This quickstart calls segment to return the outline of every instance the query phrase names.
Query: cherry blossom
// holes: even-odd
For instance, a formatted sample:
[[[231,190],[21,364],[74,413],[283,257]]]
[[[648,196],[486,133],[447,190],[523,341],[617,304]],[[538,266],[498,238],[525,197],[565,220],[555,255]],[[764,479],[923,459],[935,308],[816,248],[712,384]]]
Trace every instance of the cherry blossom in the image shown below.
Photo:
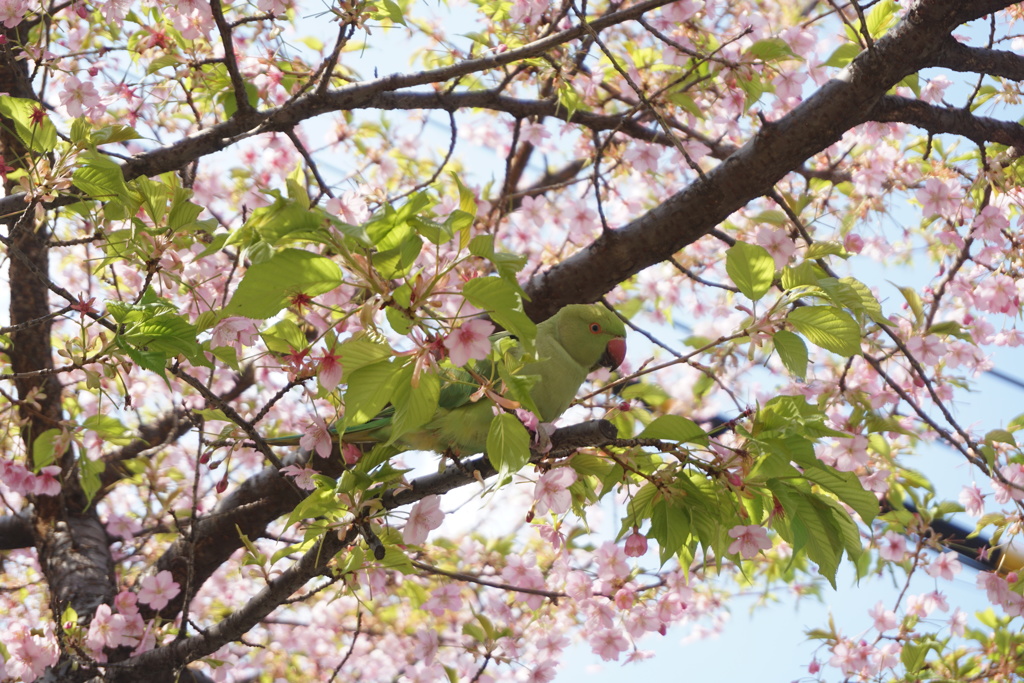
[[[440,497],[436,495],[429,495],[415,504],[410,511],[408,519],[402,531],[403,540],[407,543],[412,545],[424,543],[429,532],[439,527],[444,519],[444,513],[440,508]]]
[[[464,323],[445,338],[444,345],[449,351],[449,356],[454,364],[458,366],[463,366],[471,360],[482,360],[490,354],[491,344],[489,337],[495,330],[494,325],[482,319],[475,319]]]
[[[772,543],[768,538],[766,529],[758,525],[738,525],[729,530],[728,535],[735,540],[729,545],[728,553],[739,553],[744,559],[751,559],[757,556],[760,551],[772,548]]]
[[[955,552],[943,552],[925,568],[926,573],[933,577],[951,580],[962,570],[962,566]]]
[[[143,579],[137,595],[139,603],[147,604],[155,610],[163,609],[175,597],[180,593],[180,587],[174,580],[170,571],[162,570],[154,576],[149,576]]]
[[[549,511],[554,514],[564,514],[571,505],[572,497],[568,487],[577,480],[576,472],[570,467],[559,467],[548,471],[539,478],[534,490],[535,504],[535,510],[537,514],[543,514]]]
[[[308,451],[315,452],[319,456],[323,458],[329,457],[333,449],[334,439],[329,427],[323,419],[318,416],[313,416],[311,420],[307,425],[303,435],[300,439],[299,443],[302,448]]]

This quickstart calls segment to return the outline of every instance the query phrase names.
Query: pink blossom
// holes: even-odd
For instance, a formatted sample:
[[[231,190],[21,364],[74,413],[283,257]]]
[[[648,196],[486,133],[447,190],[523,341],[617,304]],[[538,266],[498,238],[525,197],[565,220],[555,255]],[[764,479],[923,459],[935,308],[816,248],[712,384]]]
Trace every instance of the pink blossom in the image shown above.
[[[938,215],[949,217],[954,215],[962,197],[960,187],[952,181],[944,181],[934,177],[926,180],[924,187],[918,190],[916,197],[921,204],[924,216],[928,217]]]
[[[630,570],[623,549],[611,541],[605,541],[594,553],[594,559],[597,565],[597,576],[603,580],[609,580],[624,579],[629,576]]]
[[[61,470],[60,466],[52,465],[41,468],[33,483],[33,492],[37,495],[55,496],[60,493],[62,486],[59,477]]]
[[[34,475],[24,465],[8,460],[0,460],[0,480],[11,490],[23,495],[32,491],[35,479]]]
[[[785,230],[773,227],[762,227],[757,232],[755,239],[756,244],[766,249],[775,261],[776,268],[782,268],[786,266],[796,250],[796,245]]]
[[[1004,231],[1008,231],[1011,226],[1002,208],[992,205],[988,205],[977,214],[974,219],[971,234],[975,239],[981,239],[997,246],[1005,245],[1007,240]]]
[[[871,647],[862,641],[858,644],[848,639],[842,639],[832,647],[832,656],[829,661],[830,665],[839,668],[847,675],[855,674],[866,668],[868,664],[868,657],[871,652]]]
[[[926,573],[933,577],[951,580],[962,570],[962,566],[955,552],[950,551],[941,554],[925,568]]]
[[[526,122],[521,126],[520,133],[520,140],[537,146],[541,146],[543,142],[551,137],[551,134],[543,124],[535,122]]]
[[[360,225],[368,221],[371,215],[365,201],[357,190],[347,190],[338,198],[332,198],[327,201],[326,206],[327,211],[339,217],[342,221],[351,225]]]
[[[300,488],[306,490],[313,490],[317,487],[313,479],[313,475],[317,474],[316,470],[307,465],[301,467],[297,465],[293,464],[281,468],[279,471],[283,474],[293,477],[295,484]]]
[[[975,305],[980,309],[987,312],[1008,314],[1016,313],[1020,305],[1017,290],[1014,280],[1007,276],[999,273],[995,273],[983,279],[973,291]]]
[[[507,559],[507,563],[501,574],[502,578],[509,584],[516,587],[538,590],[542,590],[546,588],[544,577],[540,570],[536,565],[536,559],[531,555],[524,556],[518,555],[510,555]],[[520,593],[521,597],[531,609],[538,609],[543,603],[544,597],[538,594],[530,593]]]
[[[536,197],[526,196],[522,198],[519,209],[518,215],[535,227],[543,227],[549,219],[551,211],[546,198],[542,195]]]
[[[868,464],[869,458],[867,450],[868,446],[868,438],[862,434],[849,438],[836,438],[831,454],[834,459],[834,467],[840,471],[854,471]]]
[[[43,675],[46,668],[57,662],[59,653],[58,647],[50,626],[46,627],[42,634],[36,629],[31,630],[25,624],[15,623],[4,634],[3,641],[10,655],[6,665],[8,674],[20,679],[31,680]]]
[[[537,482],[534,490],[535,504],[535,510],[538,515],[544,514],[549,510],[555,514],[562,514],[569,510],[571,503],[572,497],[568,487],[577,480],[577,473],[570,467],[557,467],[543,474]]]
[[[900,664],[900,654],[902,650],[902,645],[897,642],[889,642],[879,647],[874,649],[869,656],[874,672],[880,672],[881,670],[894,668]]]
[[[656,145],[644,142],[630,142],[622,156],[624,162],[632,166],[634,170],[641,172],[657,173],[661,154],[664,148],[660,145]]]
[[[883,559],[895,562],[899,562],[904,559],[906,552],[906,541],[904,537],[889,530],[878,543],[879,556]]]
[[[592,648],[592,651],[606,661],[614,661],[618,660],[621,653],[629,648],[629,642],[623,633],[617,630],[611,629],[604,629],[590,636],[588,640]]]
[[[343,444],[341,448],[342,457],[347,465],[355,465],[361,458],[363,454],[359,447],[354,444]]]
[[[558,665],[557,661],[553,659],[549,659],[544,661],[530,669],[525,679],[525,683],[550,683],[556,679]]]
[[[141,587],[138,593],[138,602],[148,605],[155,610],[160,610],[167,606],[171,600],[180,593],[180,586],[173,580],[173,576],[169,570],[163,570],[155,575],[144,578],[141,583]]]
[[[109,605],[101,604],[97,609],[91,622],[87,637],[87,644],[96,652],[100,652],[105,648],[116,648],[122,646],[133,646],[137,643],[136,639],[127,634],[128,623],[124,615],[113,613]]]
[[[93,109],[102,108],[100,95],[91,81],[82,81],[75,76],[70,76],[65,80],[64,87],[60,94],[59,99],[67,110],[69,115],[76,118],[88,113],[90,117],[94,116]]]
[[[314,451],[321,457],[326,458],[330,456],[333,448],[333,440],[332,435],[327,425],[323,419],[314,415],[311,421],[307,426],[303,435],[300,439],[299,446],[307,451]]]
[[[470,360],[481,360],[487,357],[491,349],[490,335],[494,332],[495,328],[490,322],[480,319],[475,319],[466,322],[447,336],[442,344],[448,349],[451,362],[458,366],[463,366]]]
[[[329,351],[324,351],[323,355],[318,359],[317,370],[318,380],[321,386],[327,391],[332,391],[337,387],[341,380],[342,376],[342,367],[339,356],[333,352]]]
[[[28,17],[30,3],[26,0],[0,0],[0,19],[6,28],[12,28]]]
[[[968,618],[966,613],[957,608],[949,618],[948,622],[950,627],[950,632],[953,637],[963,637]]]
[[[878,601],[875,606],[869,611],[869,615],[873,618],[874,628],[881,633],[896,628],[899,624],[894,611],[886,609],[883,601]]]
[[[439,527],[444,519],[444,513],[440,508],[440,498],[436,495],[429,495],[415,504],[411,510],[407,521],[402,533],[404,542],[412,545],[424,543],[430,531]]]
[[[254,344],[259,335],[259,331],[254,320],[247,318],[234,316],[223,319],[214,327],[210,341],[211,348],[227,346],[235,348],[238,353],[243,353],[243,348]]]
[[[927,366],[934,366],[938,364],[947,350],[947,345],[936,335],[930,334],[924,337],[918,336],[912,337],[906,341],[906,347],[908,352],[920,363]]]
[[[959,502],[964,506],[966,512],[973,517],[979,517],[983,515],[985,507],[984,500],[984,496],[976,484],[974,483],[970,486],[964,486],[961,491],[958,498]]]
[[[436,616],[442,616],[446,611],[457,612],[462,609],[463,602],[460,592],[460,587],[456,584],[447,584],[437,588],[432,592],[431,596],[422,606],[423,610],[430,612]]]
[[[263,12],[270,13],[279,16],[285,15],[290,5],[289,0],[257,0],[257,9]]]
[[[648,547],[648,541],[647,537],[634,528],[633,532],[626,539],[624,545],[624,552],[627,557],[640,557],[646,554]]]
[[[757,556],[761,550],[771,549],[772,544],[767,535],[767,530],[759,525],[737,525],[729,530],[728,535],[735,539],[729,546],[728,551],[731,554],[739,553],[744,559],[751,559]]]

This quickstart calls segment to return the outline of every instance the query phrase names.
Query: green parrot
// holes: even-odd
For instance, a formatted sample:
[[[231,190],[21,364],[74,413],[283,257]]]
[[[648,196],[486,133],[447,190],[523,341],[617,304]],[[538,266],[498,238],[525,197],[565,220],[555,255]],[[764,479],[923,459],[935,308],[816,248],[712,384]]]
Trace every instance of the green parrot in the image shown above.
[[[536,378],[529,392],[541,422],[553,422],[569,407],[589,373],[601,367],[614,369],[620,365],[626,353],[625,326],[619,318],[602,304],[576,304],[566,306],[537,326],[536,347],[537,360],[526,363],[517,374]],[[485,396],[473,400],[481,385],[466,369],[454,368],[446,371],[436,414],[425,425],[396,438],[396,445],[405,450],[424,450],[461,456],[484,452],[491,421],[495,417],[494,402]],[[388,408],[368,423],[347,428],[342,438],[345,443],[363,444],[386,442],[390,437]],[[487,378],[494,372],[488,361],[477,364],[476,376]],[[298,440],[297,436],[267,440],[271,445],[294,445]],[[521,356],[522,350],[516,345],[511,351],[513,357]],[[508,334],[492,335],[492,344]]]

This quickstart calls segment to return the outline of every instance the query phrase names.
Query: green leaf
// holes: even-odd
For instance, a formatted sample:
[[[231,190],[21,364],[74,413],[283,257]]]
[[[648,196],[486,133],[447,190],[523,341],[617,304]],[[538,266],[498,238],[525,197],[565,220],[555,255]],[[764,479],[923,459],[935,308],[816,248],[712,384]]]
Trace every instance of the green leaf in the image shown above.
[[[92,131],[90,138],[91,145],[97,145],[107,144],[121,142],[134,139],[140,139],[141,135],[136,131],[132,127],[120,124],[111,124]]]
[[[897,286],[897,288],[903,295],[906,302],[911,310],[914,314],[916,322],[920,324],[924,318],[923,305],[919,295],[916,289],[911,287],[903,287]]]
[[[401,367],[390,361],[384,361],[362,367],[348,374],[347,389],[344,396],[345,410],[344,427],[362,424],[376,417],[390,401],[396,379],[400,373]]]
[[[708,443],[707,433],[691,420],[678,415],[663,415],[652,421],[637,437],[673,441],[681,443],[690,442],[704,445]]]
[[[80,457],[78,461],[81,485],[87,501],[91,503],[95,495],[101,487],[102,483],[100,476],[105,470],[107,464],[101,459],[91,460],[87,457]]]
[[[50,465],[54,462],[56,454],[56,448],[59,443],[62,432],[60,429],[52,428],[44,431],[37,436],[33,441],[32,447],[33,451],[33,457],[32,461],[33,471],[37,472],[42,468]]]
[[[527,317],[522,308],[521,291],[518,286],[498,277],[477,277],[464,284],[463,294],[470,303],[489,312],[492,319],[517,338],[528,351],[532,350],[533,342],[536,336],[536,325]]]
[[[689,511],[684,507],[673,505],[668,500],[662,499],[654,504],[651,516],[651,525],[648,534],[650,538],[657,541],[660,549],[661,560],[663,564],[678,553],[684,546],[688,544],[691,537],[691,521]]]
[[[808,361],[808,351],[806,345],[802,339],[794,333],[784,330],[779,330],[773,336],[773,342],[781,360],[787,369],[794,375],[805,380]]]
[[[874,493],[865,490],[858,477],[853,472],[842,472],[826,466],[820,467],[807,467],[803,470],[805,478],[834,494],[839,500],[848,505],[856,511],[865,523],[869,523],[879,514],[879,503]]]
[[[835,578],[844,547],[844,541],[841,532],[829,506],[786,482],[779,480],[770,480],[767,484],[784,509],[790,530],[790,538],[786,539],[793,546],[795,551],[805,550],[809,558],[818,564],[820,572],[835,589]],[[777,530],[783,532],[784,526],[780,525]]]
[[[498,471],[500,483],[526,465],[530,457],[530,436],[524,425],[513,415],[509,413],[501,413],[491,421],[487,437],[487,457],[494,468]]]
[[[73,184],[91,197],[101,199],[110,199],[116,197],[126,199],[131,199],[131,194],[124,179],[121,167],[108,156],[94,152],[82,152],[79,156],[79,161],[83,164],[74,171],[72,178]]]
[[[852,61],[862,50],[861,46],[854,42],[847,42],[836,48],[824,64],[831,67],[840,68],[844,67]]]
[[[107,443],[123,446],[133,441],[133,435],[119,419],[110,415],[100,414],[87,417],[82,424],[83,429],[94,431],[99,436]]]
[[[783,269],[781,277],[781,283],[784,290],[788,291],[801,286],[816,286],[820,278],[826,276],[819,266],[811,261],[804,261],[794,266],[787,266]]]
[[[421,374],[417,382],[413,383],[413,367],[410,363],[397,377],[394,392],[391,399],[395,406],[395,410],[391,434],[387,443],[391,444],[399,437],[423,425],[433,417],[437,410],[440,391],[440,381],[437,375],[428,373]]]
[[[34,152],[48,152],[55,149],[57,141],[57,132],[55,126],[46,114],[42,104],[33,100],[0,95],[0,114],[13,121],[16,134],[24,145]],[[38,123],[33,122],[33,114],[40,111],[40,119]]]
[[[852,356],[860,354],[860,327],[848,313],[837,308],[829,306],[806,306],[792,309],[786,318],[798,331],[812,343],[835,353],[845,356]]]
[[[767,62],[778,61],[786,59],[798,58],[787,43],[782,38],[770,38],[759,40],[754,43],[744,52],[744,56],[754,60]]]
[[[274,255],[269,261],[251,266],[246,272],[230,301],[224,310],[224,316],[241,316],[264,320],[275,315],[289,304],[292,298],[299,294],[314,296],[328,292],[341,284],[342,278],[341,270],[331,259],[308,252],[294,249],[286,249]]]
[[[372,341],[364,337],[355,337],[342,343],[335,348],[335,352],[339,357],[345,373],[351,373],[358,369],[381,361],[392,355],[390,347],[385,344]]]
[[[840,243],[832,241],[817,241],[808,246],[804,257],[809,260],[822,258],[829,255],[841,255],[846,252]]]
[[[896,15],[897,4],[892,0],[883,0],[879,2],[870,10],[865,18],[866,27],[869,34],[872,38],[877,39],[883,36],[885,32],[895,25],[898,19]]]
[[[760,246],[742,242],[738,242],[728,249],[726,257],[726,269],[730,278],[743,294],[755,301],[759,300],[771,287],[775,271],[775,265],[774,260],[766,249]]]

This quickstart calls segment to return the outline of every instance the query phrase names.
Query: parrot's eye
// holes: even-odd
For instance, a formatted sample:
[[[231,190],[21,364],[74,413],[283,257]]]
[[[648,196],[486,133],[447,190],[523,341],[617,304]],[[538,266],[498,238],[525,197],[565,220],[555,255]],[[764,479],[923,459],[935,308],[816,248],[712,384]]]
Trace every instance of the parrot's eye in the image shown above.
[[[595,322],[590,324],[589,328],[592,333],[600,333],[602,330],[601,325]]]

